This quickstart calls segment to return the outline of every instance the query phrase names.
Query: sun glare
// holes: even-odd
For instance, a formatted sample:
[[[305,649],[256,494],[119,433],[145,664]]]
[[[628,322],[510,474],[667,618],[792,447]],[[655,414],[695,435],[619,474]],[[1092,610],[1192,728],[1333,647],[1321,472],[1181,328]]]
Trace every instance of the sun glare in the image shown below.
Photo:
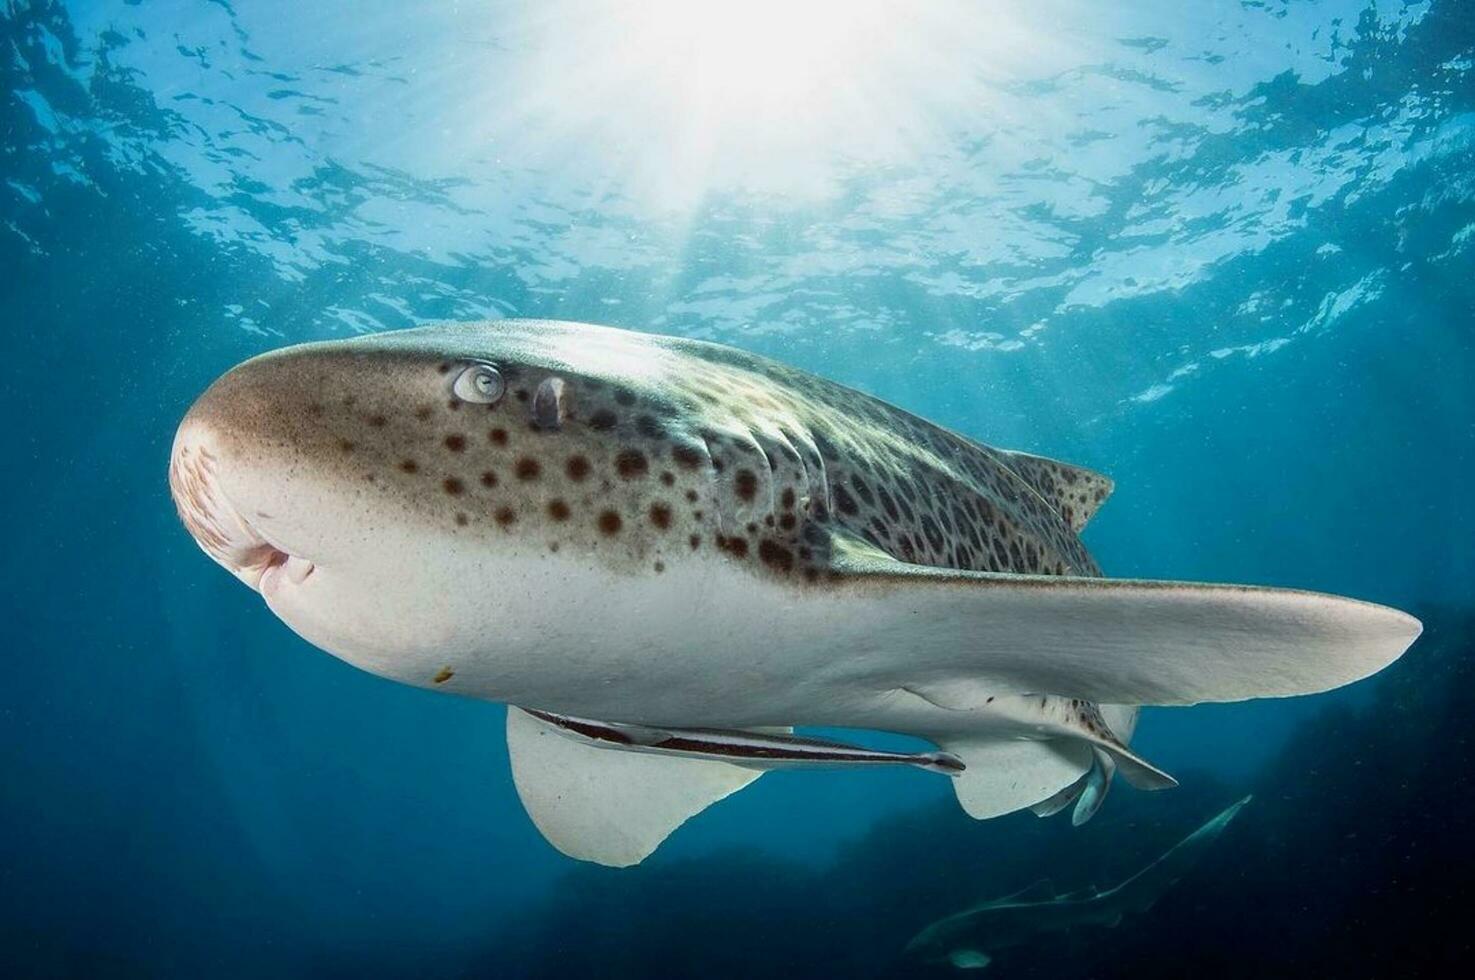
[[[628,56],[635,62],[653,66],[673,84],[685,87],[688,98],[731,123],[760,116],[767,122],[815,113],[877,58],[877,50],[888,38],[885,4],[863,0],[847,3],[798,0],[748,0],[743,3],[660,1],[630,7]]]
[[[1017,67],[1039,62],[1039,44],[1013,4],[933,0],[911,3],[864,0],[614,0],[576,2],[545,3],[507,38],[508,74],[495,85],[495,114],[503,128],[493,138],[521,153],[534,153],[558,166],[593,153],[624,183],[640,185],[678,206],[718,189],[738,188],[759,193],[824,194],[834,189],[836,176],[850,166],[904,161],[963,127],[980,133],[998,86],[1011,80]]]

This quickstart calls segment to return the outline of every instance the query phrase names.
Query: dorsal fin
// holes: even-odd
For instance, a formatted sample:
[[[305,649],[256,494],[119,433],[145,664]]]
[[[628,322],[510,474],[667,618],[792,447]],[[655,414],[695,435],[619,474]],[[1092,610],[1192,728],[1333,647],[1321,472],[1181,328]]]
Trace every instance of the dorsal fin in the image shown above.
[[[1062,516],[1075,532],[1079,533],[1112,491],[1115,484],[1110,478],[1088,469],[1032,454],[1010,451],[999,451],[1000,455],[1007,466],[1048,502],[1057,508]]]

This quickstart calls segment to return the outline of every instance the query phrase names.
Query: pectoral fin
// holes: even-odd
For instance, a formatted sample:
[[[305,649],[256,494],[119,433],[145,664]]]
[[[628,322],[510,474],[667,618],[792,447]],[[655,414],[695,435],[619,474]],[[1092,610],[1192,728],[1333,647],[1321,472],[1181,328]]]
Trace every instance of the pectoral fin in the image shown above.
[[[571,738],[550,724],[509,705],[507,725],[508,747],[515,787],[532,821],[555,848],[571,857],[618,868],[638,864],[687,819],[760,777],[760,771],[723,762],[607,749]]]

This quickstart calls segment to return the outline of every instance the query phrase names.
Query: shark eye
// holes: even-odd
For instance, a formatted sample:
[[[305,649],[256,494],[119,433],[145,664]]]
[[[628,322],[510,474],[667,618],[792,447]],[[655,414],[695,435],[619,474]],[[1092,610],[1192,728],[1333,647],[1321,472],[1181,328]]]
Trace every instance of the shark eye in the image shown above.
[[[484,363],[473,363],[461,371],[454,381],[452,391],[455,396],[465,402],[488,404],[497,402],[504,394],[506,387],[503,377],[494,366]]]

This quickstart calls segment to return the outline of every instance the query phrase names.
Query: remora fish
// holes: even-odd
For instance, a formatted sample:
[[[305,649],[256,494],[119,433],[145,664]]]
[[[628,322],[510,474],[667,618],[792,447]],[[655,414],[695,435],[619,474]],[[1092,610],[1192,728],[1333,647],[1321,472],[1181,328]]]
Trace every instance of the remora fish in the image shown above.
[[[269,608],[308,641],[364,669],[397,681],[538,710],[509,709],[507,727],[515,786],[534,821],[552,844],[571,856],[619,866],[638,862],[685,819],[760,776],[751,763],[591,744],[548,716],[654,729],[741,733],[798,725],[883,730],[921,736],[962,761],[953,784],[964,810],[980,819],[1030,807],[1047,814],[1076,801],[1077,820],[1095,811],[1114,771],[1148,789],[1174,783],[1127,748],[1139,704],[1175,705],[1321,692],[1372,674],[1398,657],[1421,631],[1415,618],[1370,603],[1294,590],[1104,579],[1077,535],[1113,486],[1107,478],[1076,466],[981,445],[852,389],[729,347],[579,324],[519,320],[423,328],[289,348],[251,359],[220,378],[191,408],[176,434],[169,477],[180,516],[203,550],[263,596]]]
[[[1213,818],[1137,874],[1112,889],[1099,892],[1094,889],[1057,896],[1048,881],[1039,882],[1015,894],[982,904],[932,923],[910,941],[905,955],[929,962],[946,962],[964,970],[987,967],[997,952],[1038,939],[1045,934],[1063,931],[1084,925],[1117,926],[1126,915],[1142,913],[1197,864],[1205,849],[1213,843],[1251,797],[1245,797]]]
[[[961,760],[947,752],[902,753],[863,748],[832,740],[795,736],[788,731],[727,731],[708,729],[654,729],[649,727],[571,718],[527,708],[526,713],[590,744],[624,750],[723,761],[759,769],[902,764],[948,775],[957,775],[966,769]]]

